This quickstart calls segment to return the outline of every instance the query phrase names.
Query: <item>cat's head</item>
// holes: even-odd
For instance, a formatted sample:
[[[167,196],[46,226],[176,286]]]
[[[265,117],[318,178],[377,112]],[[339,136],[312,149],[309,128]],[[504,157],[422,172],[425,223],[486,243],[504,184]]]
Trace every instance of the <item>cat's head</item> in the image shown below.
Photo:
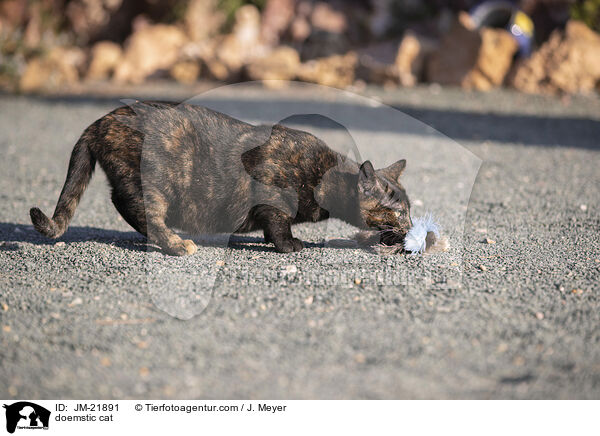
[[[412,225],[410,214],[410,203],[405,190],[400,181],[400,177],[406,166],[406,160],[403,159],[385,168],[375,171],[371,162],[366,160],[360,167],[358,178],[358,197],[361,217],[366,229],[381,231],[381,242],[387,245],[392,245],[396,243],[401,243]]]

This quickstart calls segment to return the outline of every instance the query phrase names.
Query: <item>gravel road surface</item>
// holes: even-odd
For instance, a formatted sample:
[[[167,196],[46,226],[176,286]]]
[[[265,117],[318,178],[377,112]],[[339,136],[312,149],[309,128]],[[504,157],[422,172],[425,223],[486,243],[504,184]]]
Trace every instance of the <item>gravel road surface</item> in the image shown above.
[[[554,98],[526,96],[505,91],[482,94],[428,87],[405,91],[364,90],[373,100],[337,95],[332,97],[298,89],[267,91],[251,87],[217,90],[198,101],[251,121],[276,122],[292,114],[321,113],[341,121],[347,131],[310,123],[301,118],[289,121],[323,136],[334,147],[344,147],[350,135],[362,156],[380,167],[405,156],[408,160],[405,182],[415,217],[429,210],[435,212],[451,242],[450,252],[426,256],[384,256],[352,246],[353,228],[338,220],[296,226],[293,231],[308,247],[298,254],[277,254],[257,233],[233,237],[227,248],[221,238],[198,238],[199,250],[194,256],[174,259],[146,246],[144,239],[125,223],[111,204],[105,176],[99,169],[85,194],[67,233],[57,241],[48,241],[33,231],[27,212],[34,205],[51,214],[64,181],[70,150],[85,127],[119,104],[119,96],[181,100],[193,95],[188,88],[161,86],[114,94],[77,96],[0,96],[0,328],[0,398],[231,398],[332,399],[355,398],[565,398],[600,399],[600,100],[595,97]],[[394,106],[400,113],[379,105],[378,100]]]

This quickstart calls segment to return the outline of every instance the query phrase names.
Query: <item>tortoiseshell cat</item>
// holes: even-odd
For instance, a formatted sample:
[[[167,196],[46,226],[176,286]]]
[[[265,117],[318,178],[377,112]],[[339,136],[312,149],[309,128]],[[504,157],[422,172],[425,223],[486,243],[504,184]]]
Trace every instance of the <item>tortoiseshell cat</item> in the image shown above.
[[[192,233],[245,232],[262,228],[266,242],[272,242],[277,251],[285,253],[302,250],[304,244],[292,235],[291,224],[337,217],[359,228],[382,230],[393,228],[394,243],[403,238],[411,225],[409,201],[399,179],[407,161],[401,160],[384,169],[375,171],[370,161],[359,164],[343,157],[310,133],[281,126],[254,126],[200,106],[158,102],[146,102],[118,108],[89,126],[75,145],[70,160],[67,177],[51,220],[38,207],[30,210],[31,219],[36,230],[50,238],[58,238],[64,233],[98,162],[106,174],[112,189],[112,200],[119,213],[132,227],[172,255],[192,254],[198,249],[192,240],[183,240],[171,229],[176,228]]]

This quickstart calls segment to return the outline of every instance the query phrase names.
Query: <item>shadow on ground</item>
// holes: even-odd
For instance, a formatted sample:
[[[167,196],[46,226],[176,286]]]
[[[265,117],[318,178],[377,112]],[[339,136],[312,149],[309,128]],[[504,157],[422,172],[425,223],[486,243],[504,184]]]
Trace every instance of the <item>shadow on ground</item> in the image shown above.
[[[65,234],[57,239],[49,239],[42,236],[30,225],[10,223],[0,223],[0,251],[15,251],[19,249],[19,243],[29,243],[41,246],[52,246],[59,242],[63,242],[67,244],[88,241],[97,242],[133,251],[161,251],[157,246],[149,244],[144,236],[134,231],[127,232],[102,229],[93,227],[75,226],[70,226]],[[263,238],[235,234],[230,236],[227,246],[234,249],[262,252],[276,252],[273,244],[267,244]],[[186,236],[202,247],[224,247],[223,239],[211,235],[201,236]],[[318,243],[303,241],[305,248],[316,248],[323,247],[325,243]]]
[[[555,117],[520,114],[478,113],[454,110],[424,108],[407,105],[393,105],[396,109],[422,122],[454,140],[481,141],[489,140],[504,143],[565,147],[574,147],[599,150],[600,144],[597,139],[600,135],[600,121],[591,118],[579,117]],[[237,99],[225,100],[213,100],[199,96],[197,100],[210,107],[216,105],[223,107],[230,103],[232,108],[232,113],[254,113],[257,107],[267,107],[273,104],[273,100],[263,100],[255,99],[249,100]],[[74,105],[81,104],[108,104],[117,107],[123,105],[119,98],[109,97],[77,96],[33,96],[40,100]],[[367,130],[373,130],[372,118],[365,113],[377,109],[360,105],[361,117],[355,117],[353,125],[345,127]],[[413,123],[405,123],[402,133],[423,135],[428,133],[424,126],[417,126]],[[347,110],[360,107],[347,102],[338,103],[330,101],[310,101],[311,105],[329,107],[340,104]],[[282,99],[277,101],[287,107],[298,106],[298,113],[302,113],[302,100]],[[398,124],[377,124],[377,131],[398,131]]]

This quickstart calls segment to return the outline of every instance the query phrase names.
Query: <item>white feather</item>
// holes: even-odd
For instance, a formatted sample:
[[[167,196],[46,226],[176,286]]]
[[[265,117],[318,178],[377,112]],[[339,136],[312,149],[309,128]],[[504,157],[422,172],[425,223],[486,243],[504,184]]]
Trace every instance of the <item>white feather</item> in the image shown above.
[[[422,217],[414,219],[412,228],[409,231],[405,238],[404,245],[405,250],[409,251],[414,255],[425,252],[426,248],[426,238],[428,232],[433,232],[437,240],[440,236],[440,232],[438,224],[434,222],[433,217],[431,213],[428,213]]]

